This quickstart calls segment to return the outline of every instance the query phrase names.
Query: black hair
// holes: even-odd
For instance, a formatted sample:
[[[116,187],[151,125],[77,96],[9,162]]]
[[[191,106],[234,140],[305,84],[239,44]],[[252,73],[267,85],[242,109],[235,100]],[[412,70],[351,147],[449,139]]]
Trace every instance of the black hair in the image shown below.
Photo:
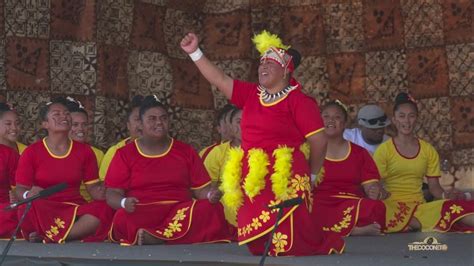
[[[2,102],[0,102],[0,118],[7,112],[13,111],[14,113],[14,110],[10,104]]]
[[[322,110],[324,110],[332,106],[335,106],[339,108],[342,112],[344,116],[344,120],[347,121],[348,121],[348,113],[346,109],[347,108],[343,103],[338,100],[332,100],[325,104],[321,109]]]
[[[86,115],[86,117],[88,116],[87,112],[83,106],[82,106],[80,102],[77,101],[70,97],[67,97],[66,100],[68,101],[67,106],[68,109],[70,113],[76,113],[74,112],[82,113]]]
[[[135,95],[131,100],[129,104],[129,108],[127,112],[127,121],[129,120],[132,113],[135,108],[140,108],[144,100],[144,97],[141,95]]]
[[[293,64],[294,66],[295,71],[300,64],[301,62],[301,55],[297,50],[293,48],[289,48],[287,51],[287,53],[292,57]]]
[[[220,121],[226,120],[225,119],[227,115],[228,114],[238,108],[234,105],[230,104],[226,104],[218,111],[217,115],[216,124],[219,125]]]
[[[44,103],[42,105],[39,110],[39,120],[42,121],[47,121],[47,117],[49,110],[50,106],[54,104],[60,104],[67,108],[69,110],[68,106],[68,102],[69,102],[66,98],[62,97],[54,97],[50,102]]]
[[[147,95],[143,100],[139,108],[139,115],[140,119],[142,119],[145,112],[150,109],[155,107],[159,107],[166,111],[167,113],[167,109],[163,103],[154,95]]]
[[[240,109],[235,106],[234,105],[234,110],[233,108],[230,112],[229,118],[229,122],[232,122],[233,119],[239,112],[240,111],[242,110]]]
[[[393,112],[395,112],[399,109],[400,105],[405,104],[411,104],[415,109],[417,113],[418,111],[418,109],[417,104],[414,98],[409,94],[405,92],[401,92],[400,94],[399,92],[395,98],[395,104],[394,102]]]

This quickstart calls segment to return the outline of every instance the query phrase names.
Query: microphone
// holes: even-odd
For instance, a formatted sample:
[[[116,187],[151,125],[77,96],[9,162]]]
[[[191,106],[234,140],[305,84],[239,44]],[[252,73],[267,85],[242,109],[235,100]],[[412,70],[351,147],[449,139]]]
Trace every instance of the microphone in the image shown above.
[[[7,210],[13,209],[19,206],[30,202],[36,199],[40,198],[44,198],[63,190],[68,187],[67,183],[61,183],[56,185],[55,185],[41,191],[37,194],[31,197],[22,200],[18,202],[12,203],[4,208]]]
[[[271,209],[277,209],[286,208],[294,206],[299,205],[302,203],[302,199],[301,197],[297,197],[292,199],[286,200],[276,205],[268,206],[270,210]]]

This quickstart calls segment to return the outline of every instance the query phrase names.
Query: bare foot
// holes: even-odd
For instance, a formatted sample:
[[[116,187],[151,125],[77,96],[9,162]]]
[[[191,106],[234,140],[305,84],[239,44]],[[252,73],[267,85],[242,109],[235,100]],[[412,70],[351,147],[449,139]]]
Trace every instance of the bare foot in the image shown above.
[[[381,227],[378,223],[374,223],[366,226],[360,227],[355,226],[353,230],[352,229],[351,235],[366,236],[375,236],[382,235],[381,231]]]
[[[41,237],[37,232],[33,232],[29,234],[29,242],[32,243],[41,243],[43,241],[43,237]]]
[[[163,244],[164,242],[163,240],[156,238],[148,233],[143,229],[139,229],[137,233],[138,235],[137,245],[141,246],[142,245],[150,245]]]

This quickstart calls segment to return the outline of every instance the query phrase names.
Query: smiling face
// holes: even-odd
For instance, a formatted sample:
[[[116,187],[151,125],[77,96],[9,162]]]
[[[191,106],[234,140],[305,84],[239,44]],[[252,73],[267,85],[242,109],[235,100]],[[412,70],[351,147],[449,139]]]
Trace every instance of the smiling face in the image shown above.
[[[70,138],[76,141],[81,142],[86,142],[87,140],[88,134],[87,130],[88,124],[88,119],[86,114],[82,112],[73,112],[72,114],[71,112],[72,125],[71,129],[69,133]]]
[[[152,107],[144,112],[141,120],[143,137],[148,138],[156,139],[160,140],[168,136],[169,126],[169,118],[167,112],[161,107]]]
[[[325,132],[328,137],[335,137],[340,136],[342,139],[343,132],[345,128],[346,120],[345,115],[341,108],[335,105],[329,105],[322,110],[322,117],[325,128]]]
[[[2,140],[6,140],[8,142],[16,142],[17,139],[19,134],[20,129],[20,125],[18,117],[16,113],[12,111],[7,111],[3,113],[3,114],[0,118],[0,137]]]
[[[42,122],[42,125],[49,133],[54,132],[65,132],[69,133],[71,126],[71,117],[70,113],[65,105],[58,103],[54,103],[49,106],[46,118],[46,120]]]
[[[258,68],[258,72],[259,84],[266,88],[271,89],[280,86],[281,83],[287,84],[285,69],[281,65],[276,62],[272,60],[262,60]]]
[[[394,113],[392,120],[397,130],[398,134],[406,135],[410,135],[413,134],[417,118],[417,111],[413,104],[407,103],[403,103],[405,104],[400,104],[397,109]]]

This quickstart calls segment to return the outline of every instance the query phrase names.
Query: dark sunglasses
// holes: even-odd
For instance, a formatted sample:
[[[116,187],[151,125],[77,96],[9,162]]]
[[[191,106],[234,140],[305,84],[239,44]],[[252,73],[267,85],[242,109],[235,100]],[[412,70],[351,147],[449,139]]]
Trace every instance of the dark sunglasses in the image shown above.
[[[369,125],[384,124],[386,123],[387,117],[385,114],[384,116],[376,118],[371,119],[367,119],[361,118],[361,120],[366,121]]]

